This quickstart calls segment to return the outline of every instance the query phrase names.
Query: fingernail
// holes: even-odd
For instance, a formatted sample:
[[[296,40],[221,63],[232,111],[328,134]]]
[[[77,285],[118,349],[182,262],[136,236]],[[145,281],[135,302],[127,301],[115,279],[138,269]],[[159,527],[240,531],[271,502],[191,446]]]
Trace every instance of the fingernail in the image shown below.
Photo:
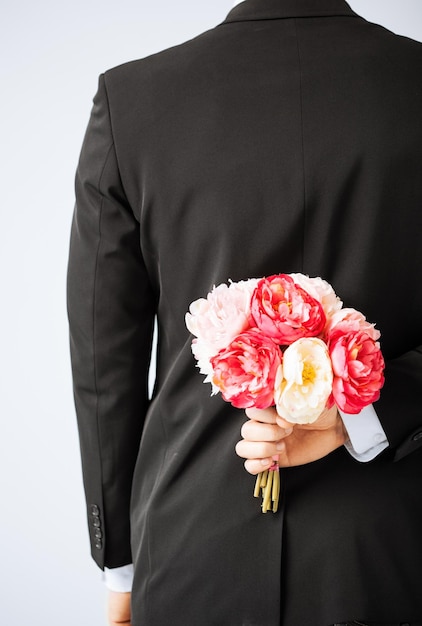
[[[261,464],[264,466],[269,465],[272,461],[273,460],[266,458],[268,459],[261,459]]]
[[[285,434],[286,436],[290,435],[293,431],[293,427],[291,428],[289,428],[285,430]]]
[[[282,442],[278,442],[276,445],[277,452],[278,451],[284,450],[285,446],[286,445]]]

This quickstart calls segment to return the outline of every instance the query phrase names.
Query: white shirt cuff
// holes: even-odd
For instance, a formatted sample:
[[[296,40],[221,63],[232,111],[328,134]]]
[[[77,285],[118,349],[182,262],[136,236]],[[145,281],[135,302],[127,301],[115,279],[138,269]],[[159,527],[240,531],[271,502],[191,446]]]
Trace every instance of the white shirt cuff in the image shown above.
[[[117,592],[131,592],[134,572],[133,564],[129,564],[127,565],[115,568],[109,568],[105,567],[102,573],[102,579],[109,590]]]
[[[367,462],[374,459],[377,456],[389,445],[386,435],[379,420],[373,405],[369,405],[362,410],[359,414],[347,414],[339,410],[339,411],[350,440],[345,443],[346,448],[353,458],[362,462]]]

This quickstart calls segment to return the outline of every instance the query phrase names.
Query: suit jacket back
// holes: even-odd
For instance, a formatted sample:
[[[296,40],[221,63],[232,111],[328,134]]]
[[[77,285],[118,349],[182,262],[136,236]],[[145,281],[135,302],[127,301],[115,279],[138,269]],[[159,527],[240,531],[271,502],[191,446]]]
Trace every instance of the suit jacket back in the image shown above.
[[[422,207],[422,45],[359,18],[343,0],[247,0],[235,8],[221,25],[186,43],[156,55],[115,68],[101,77],[77,173],[77,202],[72,229],[68,279],[68,301],[74,383],[93,556],[100,566],[116,567],[134,560],[133,626],[192,625],[233,626],[317,626],[358,618],[379,621],[422,619],[420,564],[422,560],[420,478],[422,466],[422,299],[420,286]],[[183,317],[191,301],[207,294],[214,284],[283,272],[301,272],[329,280],[347,305],[360,309],[379,327],[387,363],[385,388],[375,407],[391,444],[390,449],[371,464],[358,464],[342,449],[315,463],[282,472],[284,505],[278,515],[261,515],[251,492],[254,483],[233,451],[245,415],[210,394],[196,370]],[[158,318],[157,380],[151,402],[146,384],[154,316]]]

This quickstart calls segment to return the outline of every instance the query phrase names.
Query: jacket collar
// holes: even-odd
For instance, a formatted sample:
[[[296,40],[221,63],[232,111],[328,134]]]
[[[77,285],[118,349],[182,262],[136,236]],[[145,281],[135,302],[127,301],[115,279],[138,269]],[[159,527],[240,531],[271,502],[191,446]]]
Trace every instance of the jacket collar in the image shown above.
[[[223,23],[251,20],[255,20],[278,19],[300,17],[317,17],[340,16],[359,17],[350,7],[345,0],[245,0],[232,9]]]

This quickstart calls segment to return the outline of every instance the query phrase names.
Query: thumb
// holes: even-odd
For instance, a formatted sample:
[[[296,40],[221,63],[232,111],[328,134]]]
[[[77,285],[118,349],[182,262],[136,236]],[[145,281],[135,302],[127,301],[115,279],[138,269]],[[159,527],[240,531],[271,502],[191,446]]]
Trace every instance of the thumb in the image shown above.
[[[253,407],[245,409],[245,412],[248,418],[254,420],[258,422],[275,424],[276,422],[277,414],[274,407],[270,407],[265,409],[260,409]]]

